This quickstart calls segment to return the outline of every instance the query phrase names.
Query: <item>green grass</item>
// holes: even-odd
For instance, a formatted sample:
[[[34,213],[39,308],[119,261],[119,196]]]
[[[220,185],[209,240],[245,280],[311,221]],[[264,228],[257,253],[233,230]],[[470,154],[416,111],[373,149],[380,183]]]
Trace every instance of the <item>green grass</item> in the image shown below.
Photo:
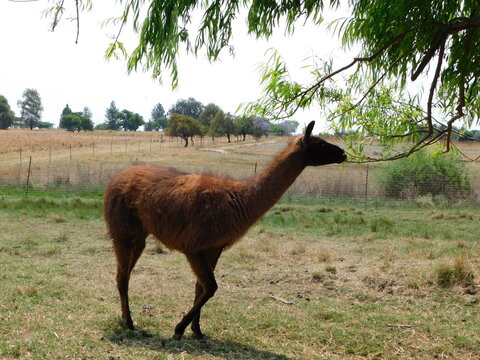
[[[203,330],[211,337],[205,341],[194,341],[189,330],[182,341],[169,340],[175,325],[190,306],[193,298],[194,278],[182,254],[159,249],[153,239],[149,239],[147,247],[132,275],[131,290],[131,308],[139,331],[125,331],[119,322],[120,308],[115,283],[115,261],[102,218],[102,201],[97,195],[90,199],[77,194],[72,198],[37,194],[26,200],[21,193],[3,193],[0,197],[0,319],[1,326],[0,359],[168,359],[303,359],[477,359],[480,346],[479,287],[480,261],[480,212],[474,208],[421,208],[415,205],[375,206],[335,205],[310,201],[282,202],[265,215],[243,240],[223,254],[216,272],[220,290],[202,311]]]

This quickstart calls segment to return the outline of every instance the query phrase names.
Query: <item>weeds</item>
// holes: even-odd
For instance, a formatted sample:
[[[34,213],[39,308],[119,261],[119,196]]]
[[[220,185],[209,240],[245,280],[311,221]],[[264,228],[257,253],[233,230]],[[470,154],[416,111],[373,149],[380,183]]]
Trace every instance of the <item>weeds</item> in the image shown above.
[[[473,269],[470,263],[463,257],[456,257],[455,260],[445,260],[437,266],[436,270],[436,274],[437,282],[440,286],[445,287],[450,287],[454,285],[461,285],[465,287],[474,286],[474,274]]]

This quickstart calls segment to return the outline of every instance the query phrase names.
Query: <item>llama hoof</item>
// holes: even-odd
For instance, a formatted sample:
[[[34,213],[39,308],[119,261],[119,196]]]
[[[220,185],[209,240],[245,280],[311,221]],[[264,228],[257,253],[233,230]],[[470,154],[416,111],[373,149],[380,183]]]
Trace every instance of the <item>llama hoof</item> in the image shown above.
[[[181,340],[181,339],[183,335],[184,334],[179,333],[175,333],[172,337],[172,340],[177,340],[175,341]]]
[[[132,319],[119,319],[119,323],[124,329],[134,331],[135,329],[134,323]]]
[[[135,331],[135,328],[132,322],[132,324],[125,323],[124,326],[125,329],[128,330]]]
[[[205,335],[202,333],[195,333],[194,332],[193,337],[198,340],[202,340],[206,339],[206,335]]]

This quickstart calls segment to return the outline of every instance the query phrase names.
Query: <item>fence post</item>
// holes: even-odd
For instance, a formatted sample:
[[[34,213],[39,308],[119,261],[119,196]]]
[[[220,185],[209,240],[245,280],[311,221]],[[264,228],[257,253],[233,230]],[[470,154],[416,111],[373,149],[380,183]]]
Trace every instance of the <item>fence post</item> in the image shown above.
[[[255,162],[254,173],[255,175],[257,172],[257,162]]]
[[[365,207],[367,206],[368,190],[369,171],[369,165],[367,162],[366,167],[366,177],[365,186],[364,203]]]
[[[94,158],[95,156],[95,142],[93,142],[92,145],[92,152]]]
[[[22,179],[22,149],[20,146],[19,151],[19,169],[18,176],[17,180],[19,184],[21,183]]]
[[[49,147],[49,161],[48,165],[47,180],[47,186],[49,186],[50,178],[51,159],[51,144]]]
[[[29,187],[30,178],[31,168],[32,156],[30,156],[28,170],[26,183],[25,192],[25,198],[28,199],[28,195]]]
[[[69,147],[70,161],[72,160],[72,147],[70,143]]]

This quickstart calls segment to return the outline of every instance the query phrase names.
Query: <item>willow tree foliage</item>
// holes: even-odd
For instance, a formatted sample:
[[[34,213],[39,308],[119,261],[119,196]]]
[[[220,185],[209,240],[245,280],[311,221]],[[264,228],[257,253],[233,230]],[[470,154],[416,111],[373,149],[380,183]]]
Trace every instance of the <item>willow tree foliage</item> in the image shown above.
[[[286,119],[300,110],[319,103],[334,130],[349,133],[352,154],[361,156],[364,142],[370,138],[380,139],[385,148],[382,159],[392,159],[406,156],[433,143],[443,143],[446,151],[450,150],[454,125],[459,123],[469,126],[478,121],[480,109],[480,3],[472,0],[375,1],[347,0],[350,16],[343,19],[329,19],[331,27],[347,48],[353,45],[362,50],[346,63],[319,62],[312,58],[310,83],[300,83],[292,79],[280,55],[274,52],[264,67],[261,76],[265,94],[258,101],[243,107],[247,113]],[[222,51],[231,51],[233,47],[233,21],[240,17],[246,17],[249,35],[258,38],[269,38],[275,29],[290,33],[307,22],[319,25],[323,20],[324,7],[339,7],[340,0],[119,0],[124,10],[120,17],[112,20],[119,28],[118,35],[107,50],[107,58],[122,53],[126,56],[129,72],[140,68],[150,71],[156,79],[169,70],[175,87],[178,79],[177,58],[183,52],[197,54],[204,50],[210,60],[217,60]],[[121,41],[121,32],[128,23],[139,35],[138,45],[128,53]],[[63,11],[65,0],[55,0],[55,5],[49,11],[54,29]],[[92,0],[71,1],[78,11],[95,4]],[[417,94],[411,92],[411,83],[422,81],[426,90]],[[192,16],[198,12],[202,15],[199,28],[192,28]]]

